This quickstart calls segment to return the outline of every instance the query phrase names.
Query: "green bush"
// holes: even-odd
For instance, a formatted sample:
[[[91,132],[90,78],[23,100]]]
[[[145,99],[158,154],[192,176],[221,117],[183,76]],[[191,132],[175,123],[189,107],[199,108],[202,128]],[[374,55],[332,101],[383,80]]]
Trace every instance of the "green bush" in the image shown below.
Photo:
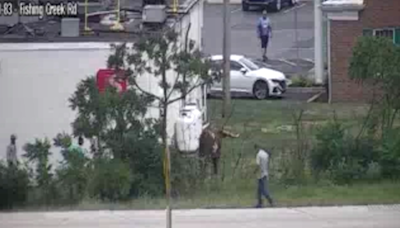
[[[37,192],[35,199],[37,204],[43,204],[48,205],[54,203],[57,199],[57,192],[55,188],[54,175],[52,171],[52,166],[49,161],[51,143],[46,137],[44,140],[36,139],[34,143],[28,143],[24,145],[24,149],[26,153],[22,155],[27,158],[29,163],[35,167],[34,172],[34,178],[35,182],[33,185],[34,191]]]
[[[134,178],[132,181],[131,186],[130,196],[137,197],[141,195],[152,196],[158,196],[163,193],[164,188],[163,167],[162,159],[163,151],[158,143],[158,135],[155,131],[142,129],[138,126],[137,130],[132,130],[128,131],[118,138],[109,138],[107,144],[111,150],[113,155],[120,154],[119,159],[129,166]]]
[[[133,178],[131,171],[128,165],[121,161],[116,159],[108,158],[104,157],[94,161],[94,170],[90,182],[90,192],[92,197],[100,199],[104,201],[115,201],[126,200],[130,193],[131,185]]]
[[[384,136],[381,147],[379,148],[380,156],[380,160],[379,162],[382,170],[382,174],[384,177],[391,178],[399,178],[400,176],[400,129],[396,129]]]
[[[294,76],[291,78],[291,82],[290,87],[312,87],[314,84],[314,82],[305,76]]]
[[[330,168],[332,163],[337,163],[341,158],[341,154],[343,150],[344,145],[345,131],[341,124],[336,121],[332,121],[318,129],[316,136],[317,141],[315,147],[312,149],[310,157],[311,159],[311,166],[314,171],[318,174],[321,172],[326,171]]]
[[[311,164],[313,169],[317,175],[322,172],[327,172],[334,182],[341,184],[349,183],[355,180],[367,179],[370,174],[371,168],[371,164],[378,161],[378,155],[375,148],[376,142],[373,138],[365,136],[361,136],[357,138],[346,132],[342,125],[335,120],[320,128],[316,136],[317,144],[313,149],[311,153]]]
[[[28,172],[25,168],[21,168],[19,165],[15,167],[8,167],[2,163],[0,163],[0,209],[10,209],[15,206],[19,206],[24,204],[27,200],[29,188],[29,177]]]
[[[201,186],[203,180],[200,167],[200,162],[197,156],[186,156],[175,150],[171,150],[171,177],[173,196],[177,197],[181,195],[191,195],[196,193],[196,192]],[[208,165],[211,166],[211,164]]]
[[[82,154],[69,151],[68,148],[71,145],[72,137],[64,133],[63,134],[59,134],[53,139],[55,147],[60,147],[63,158],[60,165],[56,171],[57,177],[57,183],[59,191],[60,198],[58,199],[61,201],[65,201],[69,203],[78,203],[85,197],[86,193],[89,176],[91,170],[89,166],[88,166],[90,159],[84,155],[82,157]]]

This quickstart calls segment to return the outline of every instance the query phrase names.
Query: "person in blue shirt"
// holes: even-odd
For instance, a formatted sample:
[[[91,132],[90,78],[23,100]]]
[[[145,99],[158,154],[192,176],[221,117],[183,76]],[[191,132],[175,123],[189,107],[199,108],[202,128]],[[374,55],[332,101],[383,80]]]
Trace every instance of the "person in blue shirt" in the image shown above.
[[[257,27],[257,32],[259,39],[260,37],[262,52],[262,56],[263,60],[267,60],[267,55],[266,57],[267,52],[267,48],[268,46],[269,40],[272,36],[272,30],[270,22],[270,20],[267,15],[267,11],[265,10],[264,9],[262,17],[258,20]]]

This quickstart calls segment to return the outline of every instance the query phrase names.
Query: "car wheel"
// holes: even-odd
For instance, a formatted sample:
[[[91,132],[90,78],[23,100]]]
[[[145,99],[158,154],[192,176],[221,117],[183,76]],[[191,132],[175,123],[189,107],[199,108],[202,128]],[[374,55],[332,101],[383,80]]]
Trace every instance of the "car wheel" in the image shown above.
[[[281,1],[283,0],[277,0],[274,2],[273,9],[275,12],[279,12],[281,10],[282,6]]]
[[[253,89],[253,94],[255,98],[260,100],[265,99],[269,96],[269,91],[267,82],[263,81],[258,81],[254,84]]]
[[[248,11],[249,9],[249,5],[247,3],[243,2],[242,3],[242,10],[244,11]]]

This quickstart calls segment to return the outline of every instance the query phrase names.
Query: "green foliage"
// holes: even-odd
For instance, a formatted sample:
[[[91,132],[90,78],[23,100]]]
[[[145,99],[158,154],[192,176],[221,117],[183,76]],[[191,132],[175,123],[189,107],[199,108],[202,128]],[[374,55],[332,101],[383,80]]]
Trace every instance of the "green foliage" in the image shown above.
[[[376,109],[380,112],[379,115],[381,120],[382,134],[391,130],[400,108],[400,100],[398,99],[400,96],[400,63],[400,48],[393,43],[393,40],[381,37],[362,37],[357,43],[353,50],[353,54],[350,61],[349,74],[351,78],[363,82],[367,82],[380,89],[377,97],[373,97],[373,101],[379,98]]]
[[[136,177],[134,182],[131,183],[130,194],[137,195],[143,192],[150,194],[159,194],[162,189],[162,166],[160,145],[158,141],[159,135],[159,124],[155,119],[145,118],[147,108],[153,100],[149,96],[138,94],[134,88],[130,88],[122,94],[117,93],[113,88],[109,88],[101,95],[95,85],[95,79],[91,77],[82,81],[74,94],[70,99],[71,107],[78,111],[78,115],[73,124],[74,134],[89,137],[97,137],[101,144],[100,154],[104,154],[105,151],[110,151],[113,157],[124,162],[125,164],[129,164],[132,175]],[[84,182],[84,176],[80,179]]]
[[[29,178],[28,171],[24,168],[19,165],[15,166],[8,167],[2,163],[0,163],[0,209],[11,209],[15,206],[21,206],[26,202],[28,194],[30,181],[29,182]]]
[[[50,150],[51,146],[50,142],[47,138],[43,140],[39,139],[35,139],[35,143],[29,143],[25,144],[24,149],[26,153],[23,156],[27,158],[29,162],[36,164],[36,181],[39,187],[40,186],[46,187],[50,185],[53,176],[51,172],[52,166],[49,162],[49,157],[51,154]]]
[[[182,42],[179,38],[179,34],[172,29],[158,33],[148,34],[142,37],[130,47],[126,44],[116,45],[112,45],[114,53],[109,57],[107,66],[110,68],[124,70],[129,83],[139,90],[142,94],[147,96],[158,102],[156,105],[161,109],[160,124],[160,133],[165,153],[164,158],[165,158],[164,165],[171,163],[168,155],[167,136],[167,126],[168,106],[177,101],[184,99],[186,95],[195,89],[201,86],[211,82],[211,73],[213,76],[216,72],[210,73],[211,65],[208,59],[203,58],[202,54],[196,46],[194,41],[187,38],[183,41],[184,47],[182,49]],[[159,85],[162,90],[162,96],[145,90],[137,83],[138,78],[142,76],[159,78]],[[153,162],[155,172],[161,171],[161,167],[159,162]],[[157,180],[158,180],[159,174],[146,175]],[[169,169],[166,169],[165,176],[168,181],[170,174]],[[134,167],[142,167],[142,165],[136,164],[130,164]],[[175,79],[171,82],[170,74],[171,72]],[[146,183],[147,186],[148,181],[143,181],[142,187]],[[145,173],[140,172],[144,178]],[[151,191],[157,190],[150,187]],[[143,179],[140,175],[138,179]],[[157,159],[162,157],[156,156]]]
[[[399,178],[400,176],[400,129],[396,129],[387,134],[386,133],[379,151],[381,155],[380,162],[380,163],[382,170],[382,174],[384,177],[391,178]]]
[[[54,200],[55,196],[55,188],[53,179],[52,166],[49,161],[49,157],[51,154],[50,150],[51,146],[50,141],[46,138],[42,140],[37,138],[34,143],[28,143],[24,145],[24,149],[26,153],[23,156],[27,158],[29,163],[34,164],[36,167],[34,175],[35,183],[35,187],[39,188],[41,193],[39,197],[41,202],[48,204]]]
[[[53,139],[54,143],[54,146],[61,148],[61,152],[63,159],[60,165],[56,171],[59,190],[61,200],[69,201],[69,203],[76,203],[83,199],[85,195],[90,174],[90,170],[88,166],[89,158],[84,155],[68,150],[68,148],[71,144],[72,139],[68,134],[62,133],[64,134],[58,134],[56,138]]]
[[[191,196],[195,194],[202,186],[204,180],[201,175],[200,162],[197,156],[184,156],[175,150],[171,150],[171,165],[173,168],[171,171],[171,180],[173,188],[172,190],[175,197],[183,196]]]
[[[290,87],[312,87],[314,85],[313,81],[308,78],[304,76],[295,76],[291,78],[291,82]]]
[[[400,71],[400,67],[398,63],[400,59],[400,55],[399,48],[394,44],[392,40],[382,37],[369,37],[361,37],[353,49],[353,54],[350,61],[349,75],[352,79],[367,80],[371,79],[375,82],[383,83],[387,89],[393,86],[393,82],[399,83]]]
[[[316,136],[317,141],[315,146],[312,151],[311,156],[311,165],[314,170],[318,173],[330,169],[331,162],[335,163],[339,162],[337,160],[340,156],[337,151],[341,151],[344,144],[345,131],[340,123],[335,120],[330,122],[326,125],[320,128]]]
[[[94,161],[94,167],[93,174],[91,178],[90,189],[91,196],[106,201],[113,201],[126,200],[130,193],[131,184],[134,180],[132,173],[127,164],[117,159],[112,159],[107,157],[103,157]]]
[[[127,44],[113,45],[114,54],[109,57],[108,62],[108,67],[126,70],[127,75],[130,84],[134,85],[146,94],[160,101],[166,102],[167,105],[181,99],[186,94],[198,87],[206,83],[210,82],[210,76],[209,71],[211,66],[209,61],[203,58],[202,54],[196,46],[194,40],[185,40],[186,49],[182,50],[180,41],[177,33],[171,29],[162,33],[147,35],[143,37],[138,41],[134,43],[130,48]],[[137,83],[137,78],[146,75],[151,75],[160,78],[159,85],[165,92],[161,98],[153,94],[148,93],[141,89]],[[166,73],[171,70],[175,73],[176,79],[172,85],[166,78]],[[172,93],[176,91],[183,95],[172,99]]]
[[[357,180],[366,179],[372,164],[378,162],[378,155],[375,147],[377,142],[373,138],[366,136],[361,136],[357,138],[346,132],[342,125],[335,119],[319,129],[316,136],[317,142],[311,153],[311,165],[316,175],[322,172],[327,172],[334,181],[339,184],[348,183]]]
[[[149,129],[147,130],[138,128],[136,131],[132,130],[125,133],[122,139],[115,138],[114,141],[109,141],[110,148],[115,152],[123,154],[122,161],[129,165],[135,178],[132,183],[131,196],[148,195],[152,196],[161,194],[163,191],[163,180],[162,157],[162,150],[158,140],[159,134],[153,129]],[[158,130],[159,126],[154,128]]]

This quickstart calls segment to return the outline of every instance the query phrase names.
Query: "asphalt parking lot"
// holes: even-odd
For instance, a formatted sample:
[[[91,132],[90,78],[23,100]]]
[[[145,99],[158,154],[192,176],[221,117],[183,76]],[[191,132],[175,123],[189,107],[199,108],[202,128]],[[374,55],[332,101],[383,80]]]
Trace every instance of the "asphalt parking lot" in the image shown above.
[[[266,62],[268,67],[282,71],[289,77],[295,74],[305,74],[313,68],[314,64],[313,60],[314,56],[314,34],[313,7],[312,2],[303,2],[294,7],[284,9],[276,13],[272,12],[268,13],[272,23],[273,31],[273,36],[270,42],[268,50],[268,56],[270,60]],[[255,8],[247,12],[243,12],[240,4],[230,5],[231,17],[231,54],[240,54],[248,56],[254,59],[260,59],[261,55],[260,44],[256,32],[256,22],[261,15],[262,9]],[[223,10],[223,5],[219,4],[206,4],[204,14],[204,29],[203,33],[204,51],[208,54],[222,54],[223,26],[222,20]]]

